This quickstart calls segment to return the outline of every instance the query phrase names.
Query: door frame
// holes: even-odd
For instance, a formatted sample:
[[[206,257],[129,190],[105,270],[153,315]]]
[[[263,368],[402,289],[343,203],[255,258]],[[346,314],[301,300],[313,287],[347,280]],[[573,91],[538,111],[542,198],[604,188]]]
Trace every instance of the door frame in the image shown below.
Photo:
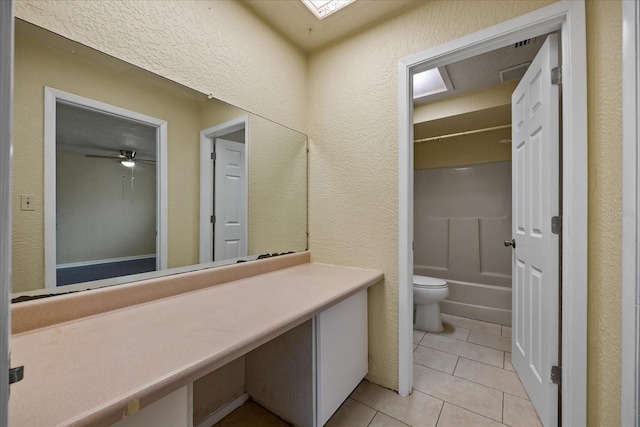
[[[621,340],[621,424],[627,426],[640,426],[640,411],[638,387],[640,386],[640,341],[638,337],[640,330],[640,307],[637,302],[640,295],[640,218],[638,214],[640,206],[640,151],[638,147],[640,131],[640,58],[636,57],[640,49],[640,6],[637,2],[622,1],[622,120],[623,124],[622,143],[622,209],[620,213],[622,229]]]
[[[413,301],[411,281],[413,270],[413,120],[412,75],[425,69],[432,68],[473,56],[525,39],[560,30],[563,73],[562,96],[562,183],[563,240],[561,281],[566,285],[562,287],[562,302],[561,359],[563,364],[561,394],[562,425],[586,425],[587,319],[587,171],[586,44],[585,5],[582,1],[562,1],[401,59],[398,64],[399,124],[399,288],[398,385],[400,395],[408,395],[412,390],[412,323]]]
[[[9,345],[11,326],[10,306],[11,284],[11,249],[12,245],[11,214],[12,139],[13,129],[12,113],[13,99],[13,68],[14,32],[13,1],[0,2],[0,326],[0,425],[8,425],[8,403],[10,391],[9,378],[10,359],[9,355],[10,349]]]
[[[239,130],[244,129],[244,134],[245,154],[244,158],[246,179],[244,191],[247,198],[247,212],[248,210],[248,198],[249,166],[248,161],[249,139],[249,115],[244,115],[239,117],[206,129],[200,131],[200,217],[199,221],[200,225],[199,240],[199,263],[213,262],[213,249],[214,227],[211,220],[214,198],[214,188],[213,184],[214,170],[211,160],[211,155],[215,138],[220,137]],[[247,250],[248,248],[248,214],[245,226],[245,236],[247,236]]]
[[[56,103],[60,102],[142,123],[156,128],[156,180],[156,266],[158,270],[166,269],[168,265],[168,228],[167,215],[168,211],[167,154],[167,121],[119,107],[45,86],[44,91],[44,205],[45,287],[49,290],[56,289],[56,186]]]

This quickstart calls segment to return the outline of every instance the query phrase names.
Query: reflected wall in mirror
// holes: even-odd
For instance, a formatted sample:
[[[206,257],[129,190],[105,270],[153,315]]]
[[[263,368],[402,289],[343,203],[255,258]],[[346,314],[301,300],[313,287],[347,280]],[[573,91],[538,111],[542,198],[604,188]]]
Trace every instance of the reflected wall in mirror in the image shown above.
[[[166,261],[168,269],[199,264],[202,243],[210,229],[201,225],[200,188],[203,170],[201,131],[245,117],[246,193],[246,248],[249,255],[301,251],[307,249],[307,139],[305,135],[172,82],[20,20],[16,20],[15,53],[14,117],[12,277],[14,293],[43,289],[45,285],[45,207],[46,187],[44,171],[45,153],[44,94],[47,87],[166,121],[167,127],[166,172],[150,165],[149,172],[166,173],[167,195],[167,216],[158,220],[160,225],[146,223],[138,226],[156,230],[167,222]],[[58,205],[58,231],[84,220],[81,205]],[[69,155],[62,154],[55,157],[66,176],[58,178],[58,185],[85,180],[80,173],[67,165]],[[83,155],[117,156],[128,145],[121,141],[101,151],[87,145],[75,148]],[[92,256],[88,255],[78,262],[68,258],[55,260],[56,264],[79,262],[99,262],[119,257],[113,252]],[[120,175],[119,192],[120,197],[131,196],[131,175]],[[136,167],[134,192],[152,193],[150,182],[143,191],[142,176],[136,176],[142,168]],[[32,210],[21,210],[21,196],[30,196]],[[111,162],[107,159],[92,158],[98,169]],[[76,238],[91,234],[77,229]],[[55,245],[60,249],[63,241],[59,238]],[[112,166],[126,169],[114,160]],[[59,222],[64,216],[71,223]],[[135,215],[150,217],[148,212]],[[123,189],[123,182],[128,179],[127,188]],[[137,252],[151,251],[148,247]],[[207,268],[206,264],[193,268]]]

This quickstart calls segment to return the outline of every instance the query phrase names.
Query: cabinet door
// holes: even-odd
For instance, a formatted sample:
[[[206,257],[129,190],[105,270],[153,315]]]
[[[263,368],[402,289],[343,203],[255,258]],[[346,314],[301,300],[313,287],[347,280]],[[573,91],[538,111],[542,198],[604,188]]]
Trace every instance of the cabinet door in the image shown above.
[[[316,356],[317,416],[318,426],[323,426],[357,386],[367,373],[368,369],[368,337],[367,314],[367,291],[363,290],[320,314],[316,317]]]
[[[193,427],[192,404],[192,399],[190,389],[191,386],[186,386],[143,408],[138,411],[136,407],[137,403],[130,404],[136,412],[128,416],[115,424],[114,427],[146,427],[150,426],[159,427]]]

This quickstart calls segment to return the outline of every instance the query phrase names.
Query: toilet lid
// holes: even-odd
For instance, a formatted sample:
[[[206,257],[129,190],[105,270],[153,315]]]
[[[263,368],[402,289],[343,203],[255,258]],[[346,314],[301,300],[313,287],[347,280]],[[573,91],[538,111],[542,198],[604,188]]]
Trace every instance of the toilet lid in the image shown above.
[[[447,283],[445,280],[426,276],[414,275],[413,278],[413,282],[415,287],[422,287],[435,288],[446,287]]]

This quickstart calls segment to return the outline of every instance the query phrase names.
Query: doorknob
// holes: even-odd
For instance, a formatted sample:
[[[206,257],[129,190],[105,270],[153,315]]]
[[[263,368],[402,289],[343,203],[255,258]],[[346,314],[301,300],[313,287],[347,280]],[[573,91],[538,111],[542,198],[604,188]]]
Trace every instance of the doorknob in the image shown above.
[[[513,240],[505,240],[504,242],[504,246],[507,247],[512,246],[514,250],[516,247],[516,243],[515,239],[511,239]]]

